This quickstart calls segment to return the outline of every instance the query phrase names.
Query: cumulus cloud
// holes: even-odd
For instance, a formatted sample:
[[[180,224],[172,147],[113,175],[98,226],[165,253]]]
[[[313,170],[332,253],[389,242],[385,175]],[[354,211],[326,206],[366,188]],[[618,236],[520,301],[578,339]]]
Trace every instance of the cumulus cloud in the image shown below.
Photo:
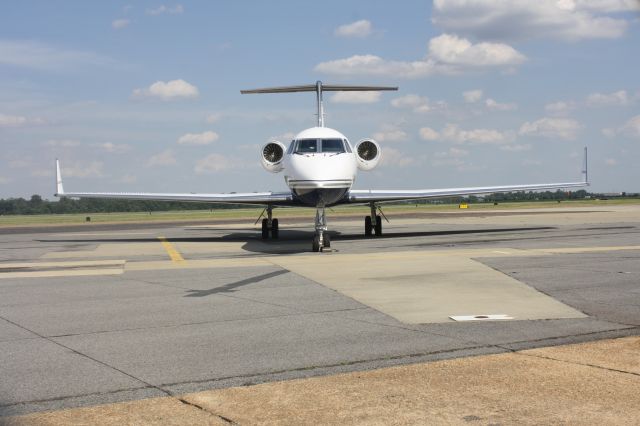
[[[41,70],[56,71],[74,71],[88,66],[109,67],[120,67],[121,65],[116,61],[110,58],[88,51],[70,50],[32,41],[10,40],[0,40],[0,64]]]
[[[526,57],[510,46],[502,43],[490,43],[484,42],[473,44],[469,40],[448,34],[443,34],[430,40],[426,57],[415,61],[405,61],[387,60],[371,54],[361,55],[355,55],[348,58],[329,61],[320,63],[315,67],[315,71],[327,74],[346,76],[362,75],[379,76],[389,76],[407,78],[418,78],[438,74],[459,74],[467,71],[493,67],[512,67],[526,61]]]
[[[57,148],[65,148],[76,147],[81,145],[81,142],[74,140],[65,139],[63,140],[48,140],[43,143],[44,146],[52,147]]]
[[[130,24],[130,20],[128,19],[123,19],[117,19],[113,21],[112,22],[112,28],[117,29],[115,30],[124,28]]]
[[[630,23],[624,18],[608,16],[612,13],[627,11],[640,11],[640,3],[635,0],[554,0],[521,1],[505,0],[434,0],[432,22],[447,31],[487,40],[516,40],[536,38],[551,38],[572,41],[585,39],[616,38],[621,37]]]
[[[182,136],[178,139],[177,143],[181,145],[208,145],[218,140],[220,135],[212,131],[204,131],[206,132],[196,134],[192,133],[188,133]]]
[[[383,125],[381,130],[373,134],[374,139],[380,142],[398,142],[406,140],[408,137],[407,133],[403,130],[395,126],[391,125]]]
[[[339,26],[334,32],[334,35],[340,37],[365,38],[372,34],[372,25],[370,21],[366,20],[359,20],[352,23]]]
[[[414,112],[419,113],[424,113],[446,108],[446,103],[443,101],[439,101],[434,103],[430,103],[429,99],[415,94],[410,94],[396,98],[391,101],[391,105],[396,108],[406,109],[410,109]]]
[[[354,91],[352,92],[337,92],[331,96],[330,100],[334,103],[366,104],[374,103],[379,101],[381,95],[380,92],[374,91],[368,91],[358,92]]]
[[[571,101],[559,101],[551,103],[545,105],[545,110],[549,115],[563,116],[569,114],[575,107],[575,102]]]
[[[619,135],[640,139],[640,115],[636,115],[630,119],[623,125],[617,128],[608,128],[602,129],[602,133],[608,138],[612,138]]]
[[[65,165],[64,172],[65,176],[70,177],[89,178],[93,178],[102,177],[103,163],[99,161],[88,162],[90,163],[77,162],[69,165]]]
[[[103,143],[99,143],[93,145],[107,153],[121,154],[125,153],[131,150],[131,146],[127,144],[115,144],[111,142],[107,142]]]
[[[483,96],[483,91],[478,89],[476,90],[472,90],[463,92],[463,97],[466,103],[474,103],[479,101]]]
[[[178,99],[189,99],[196,98],[200,95],[197,87],[181,79],[177,79],[166,82],[160,81],[155,82],[145,89],[135,89],[133,92],[132,97],[136,99],[149,98],[157,98],[166,101]]]
[[[439,139],[440,137],[439,133],[433,129],[428,127],[422,127],[424,128],[420,128],[419,133],[421,139],[428,141],[434,141]]]
[[[517,109],[517,104],[513,103],[500,103],[490,98],[486,98],[485,103],[486,107],[490,110],[499,111],[508,111]]]
[[[216,123],[217,122],[222,118],[222,114],[220,113],[211,113],[206,116],[205,121],[210,124]]]
[[[493,129],[479,129],[465,130],[458,127],[457,125],[448,123],[440,132],[428,127],[424,127],[420,129],[420,137],[424,140],[430,141],[437,140],[451,142],[457,144],[501,144],[510,142],[514,136],[508,132],[503,132]]]
[[[547,138],[558,138],[568,140],[576,139],[575,138],[580,128],[580,124],[575,120],[567,118],[552,118],[547,117],[531,122],[526,122],[522,124],[519,130],[519,135],[541,136]]]
[[[171,6],[161,5],[159,7],[152,9],[147,9],[146,13],[149,15],[175,14],[181,14],[185,11],[181,4],[176,4],[175,6]]]
[[[227,170],[231,168],[234,161],[223,155],[215,153],[213,153],[197,161],[194,170],[196,174],[206,174],[215,173]]]
[[[8,115],[0,113],[0,128],[5,127],[19,127],[27,124],[28,120],[27,117],[24,116]]]
[[[147,162],[147,167],[163,166],[172,165],[177,163],[173,152],[170,148],[161,152],[150,157]]]
[[[616,92],[608,93],[593,93],[587,96],[586,103],[589,106],[595,107],[600,106],[622,106],[626,105],[630,103],[630,98],[625,90],[621,90]]]
[[[383,151],[381,159],[380,164],[384,166],[401,167],[412,165],[416,163],[416,159],[413,157],[393,148],[386,147]]]

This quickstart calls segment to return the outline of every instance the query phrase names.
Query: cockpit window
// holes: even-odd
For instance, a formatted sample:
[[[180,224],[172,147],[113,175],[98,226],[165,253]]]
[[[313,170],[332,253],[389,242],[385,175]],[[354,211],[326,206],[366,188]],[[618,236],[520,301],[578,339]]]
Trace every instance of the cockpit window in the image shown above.
[[[322,152],[329,153],[341,153],[345,152],[344,145],[342,139],[322,139]]]
[[[318,152],[317,140],[315,139],[303,139],[297,141],[296,153],[314,153]]]
[[[287,153],[287,154],[291,154],[293,152],[295,145],[296,140],[292,140],[288,148]]]

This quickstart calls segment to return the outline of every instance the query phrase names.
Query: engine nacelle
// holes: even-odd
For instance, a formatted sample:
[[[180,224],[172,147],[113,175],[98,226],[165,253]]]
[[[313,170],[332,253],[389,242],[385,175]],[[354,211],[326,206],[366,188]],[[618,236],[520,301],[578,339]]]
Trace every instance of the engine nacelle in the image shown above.
[[[284,156],[286,149],[285,145],[278,141],[271,141],[266,144],[262,147],[261,156],[261,161],[264,168],[268,171],[273,173],[277,173],[283,170],[284,166],[283,162]]]
[[[380,146],[372,139],[363,139],[358,142],[355,147],[357,161],[357,165],[360,170],[367,171],[371,170],[376,167],[381,158],[382,152]]]

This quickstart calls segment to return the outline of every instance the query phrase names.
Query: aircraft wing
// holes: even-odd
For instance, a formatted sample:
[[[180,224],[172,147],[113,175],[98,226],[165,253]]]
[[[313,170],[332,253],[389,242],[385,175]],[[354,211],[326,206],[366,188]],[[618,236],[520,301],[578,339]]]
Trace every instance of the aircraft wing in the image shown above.
[[[350,203],[385,202],[391,202],[395,201],[450,197],[503,192],[546,190],[582,187],[588,186],[589,182],[582,182],[557,183],[541,184],[520,185],[498,186],[474,187],[436,189],[410,190],[351,190],[348,197]]]
[[[291,205],[295,205],[291,192],[262,192],[240,193],[144,193],[122,192],[65,192],[63,186],[59,162],[60,161],[56,160],[56,191],[55,196],[60,197],[88,198],[123,199],[140,200],[173,201],[237,204],[262,205],[270,204],[286,206]]]

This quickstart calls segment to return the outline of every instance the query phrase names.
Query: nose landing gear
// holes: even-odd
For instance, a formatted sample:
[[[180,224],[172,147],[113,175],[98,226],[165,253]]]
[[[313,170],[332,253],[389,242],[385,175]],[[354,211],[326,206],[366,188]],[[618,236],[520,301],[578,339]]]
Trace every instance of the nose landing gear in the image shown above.
[[[318,207],[316,212],[315,225],[315,235],[313,239],[312,246],[312,252],[318,252],[322,251],[326,248],[330,248],[330,236],[324,233],[327,229],[325,214],[325,207]]]

